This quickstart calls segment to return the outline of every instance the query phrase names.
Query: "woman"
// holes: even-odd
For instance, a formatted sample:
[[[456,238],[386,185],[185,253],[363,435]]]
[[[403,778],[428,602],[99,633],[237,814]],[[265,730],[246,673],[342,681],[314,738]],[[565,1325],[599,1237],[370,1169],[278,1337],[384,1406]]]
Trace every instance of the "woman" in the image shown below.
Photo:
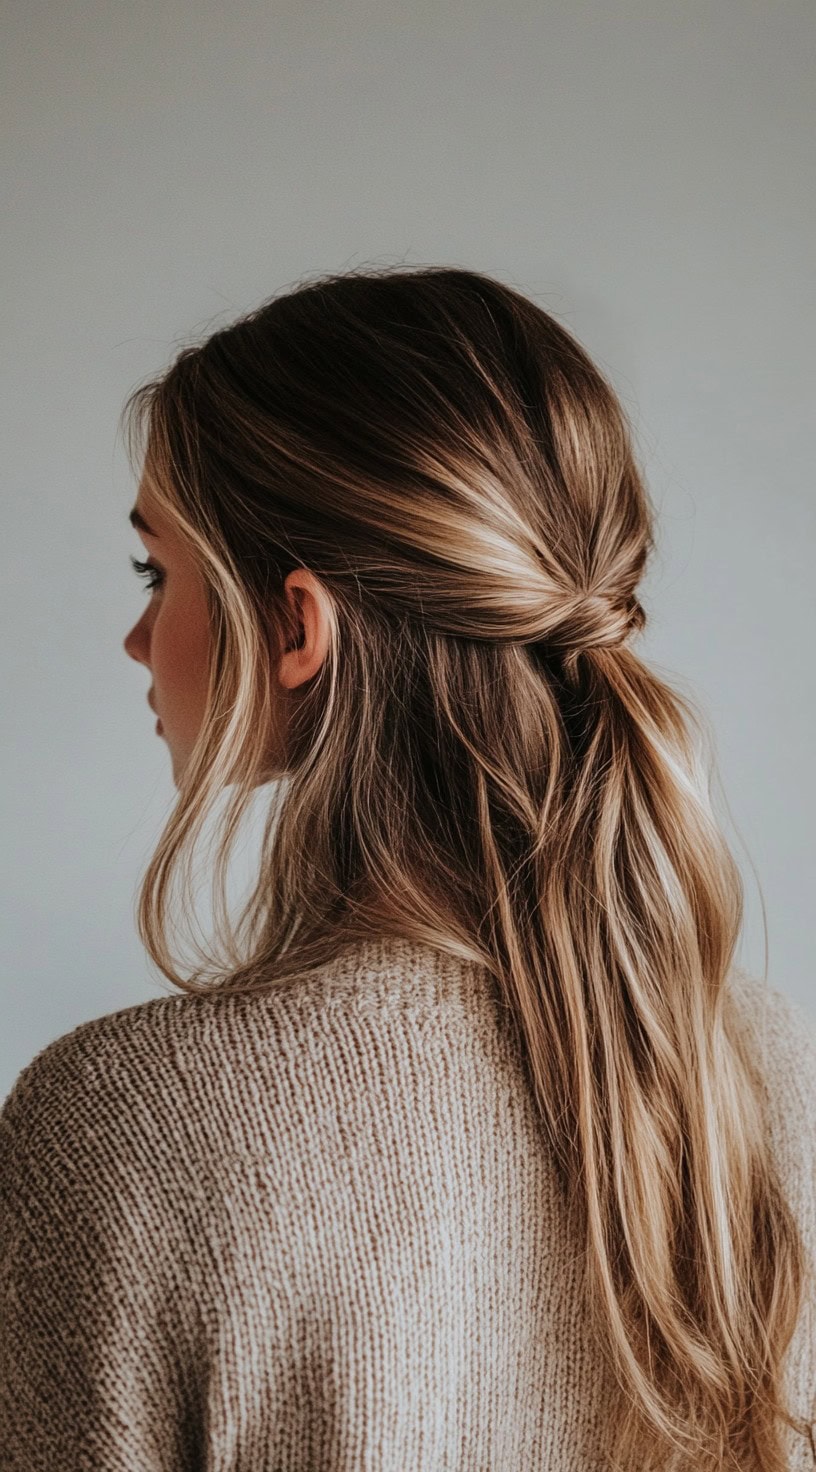
[[[384,269],[337,274],[300,285],[179,356],[126,406],[142,472],[133,519],[144,540],[150,600],[124,647],[150,674],[149,698],[170,751],[179,798],[143,880],[137,920],[148,953],[180,995],[163,996],[86,1023],[48,1046],[21,1074],[3,1110],[1,1466],[11,1469],[433,1469],[783,1472],[815,1463],[814,1268],[816,1260],[816,1040],[802,1011],[733,966],[743,907],[740,875],[712,812],[699,716],[630,647],[646,616],[636,593],[653,540],[651,513],[620,403],[580,345],[549,315],[509,286],[467,269]],[[173,959],[170,928],[192,912],[192,852],[222,789],[228,792],[214,868],[216,949],[186,976]],[[272,779],[256,883],[235,925],[226,914],[226,864],[247,807]]]

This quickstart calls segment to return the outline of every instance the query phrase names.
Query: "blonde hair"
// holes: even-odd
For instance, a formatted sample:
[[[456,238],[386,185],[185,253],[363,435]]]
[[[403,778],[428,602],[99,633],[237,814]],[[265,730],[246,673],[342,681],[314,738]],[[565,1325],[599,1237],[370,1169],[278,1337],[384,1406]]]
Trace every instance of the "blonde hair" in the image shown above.
[[[646,621],[636,590],[653,543],[652,516],[621,403],[583,348],[554,318],[511,287],[468,269],[383,267],[308,280],[177,355],[167,372],[133,392],[125,407],[131,453],[139,442],[152,496],[197,556],[206,584],[213,634],[207,713],[139,894],[138,927],[150,957],[171,983],[189,993],[259,992],[315,970],[357,939],[393,932],[485,965],[514,1021],[525,1068],[567,1203],[580,1211],[597,1326],[621,1391],[609,1414],[610,1468],[786,1472],[777,1418],[804,1432],[782,1403],[782,1363],[802,1302],[806,1256],[764,1134],[760,1084],[730,1014],[726,984],[743,918],[740,874],[711,809],[703,750],[704,726],[693,704],[650,671],[627,642]],[[278,781],[271,790],[256,884],[236,922],[227,914],[226,877],[237,831],[265,774],[281,699],[270,657],[293,632],[282,582],[294,566],[310,568],[330,596],[332,639],[326,661],[287,708]],[[182,978],[168,946],[173,881],[181,874],[190,897],[191,855],[218,795],[231,786],[212,871],[220,958]]]

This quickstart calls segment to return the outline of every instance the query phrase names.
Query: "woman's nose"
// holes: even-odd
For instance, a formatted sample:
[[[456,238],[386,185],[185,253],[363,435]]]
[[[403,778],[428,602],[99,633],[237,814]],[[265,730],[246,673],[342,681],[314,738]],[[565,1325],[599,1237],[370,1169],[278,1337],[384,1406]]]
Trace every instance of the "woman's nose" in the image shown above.
[[[147,663],[147,658],[149,643],[143,620],[141,619],[130,629],[123,642],[123,648],[130,657],[141,663]]]

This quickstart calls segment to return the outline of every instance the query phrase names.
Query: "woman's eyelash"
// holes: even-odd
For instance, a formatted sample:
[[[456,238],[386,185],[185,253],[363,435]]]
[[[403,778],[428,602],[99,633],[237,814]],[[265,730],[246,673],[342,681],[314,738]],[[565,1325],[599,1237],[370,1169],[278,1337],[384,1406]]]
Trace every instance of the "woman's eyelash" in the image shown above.
[[[153,564],[148,562],[142,562],[131,555],[130,562],[139,577],[148,579],[147,586],[147,591],[151,591],[159,586],[163,579],[163,572]]]

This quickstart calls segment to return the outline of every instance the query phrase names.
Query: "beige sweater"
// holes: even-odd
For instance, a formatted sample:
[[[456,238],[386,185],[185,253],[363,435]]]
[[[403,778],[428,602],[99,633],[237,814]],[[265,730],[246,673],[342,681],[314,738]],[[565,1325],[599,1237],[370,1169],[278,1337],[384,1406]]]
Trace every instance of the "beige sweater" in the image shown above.
[[[255,998],[163,996],[83,1024],[44,1048],[20,1074],[0,1114],[0,1466],[6,1472],[410,1472],[598,1472],[605,1467],[605,1411],[611,1386],[589,1332],[576,1237],[565,1221],[529,1094],[486,971],[423,946],[390,940],[360,944],[308,982]],[[764,1009],[768,1122],[784,1180],[816,1266],[816,1028],[783,995],[741,978],[741,1012],[760,1052]],[[816,1424],[816,1306],[812,1292],[789,1355],[793,1409]],[[812,1450],[790,1432],[791,1472],[814,1466]]]

